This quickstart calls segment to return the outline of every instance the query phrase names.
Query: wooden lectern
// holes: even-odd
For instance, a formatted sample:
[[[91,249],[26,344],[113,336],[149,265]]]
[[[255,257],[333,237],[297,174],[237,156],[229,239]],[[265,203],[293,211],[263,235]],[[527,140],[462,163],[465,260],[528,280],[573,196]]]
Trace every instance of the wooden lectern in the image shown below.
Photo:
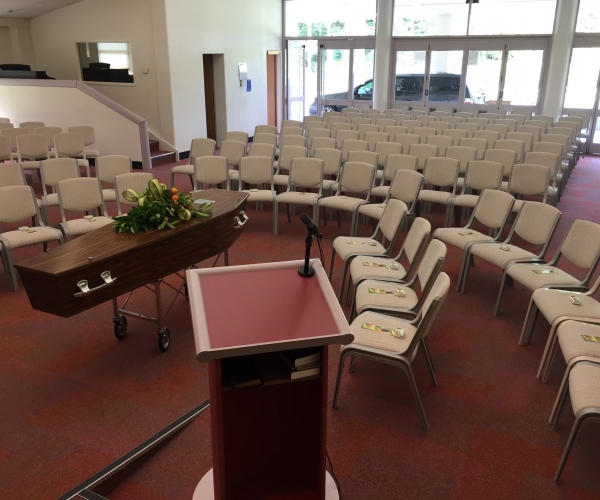
[[[337,487],[326,469],[327,367],[327,345],[351,343],[354,338],[321,263],[317,259],[310,261],[316,275],[308,278],[298,275],[298,268],[304,261],[295,261],[186,271],[198,361],[209,362],[209,373],[213,468],[201,480],[193,496],[193,500],[314,500],[335,500],[339,498]],[[305,347],[321,347],[321,369],[318,375],[292,380],[278,352]],[[240,362],[249,355],[262,381],[261,385],[240,389],[223,386],[222,364]]]

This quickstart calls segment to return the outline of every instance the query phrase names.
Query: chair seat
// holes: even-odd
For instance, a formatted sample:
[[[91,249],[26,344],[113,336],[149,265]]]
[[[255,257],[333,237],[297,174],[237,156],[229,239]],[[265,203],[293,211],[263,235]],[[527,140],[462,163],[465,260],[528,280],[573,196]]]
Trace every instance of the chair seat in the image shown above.
[[[79,167],[89,167],[89,161],[86,159],[77,159],[77,163]]]
[[[278,202],[282,203],[295,204],[310,205],[314,205],[321,196],[317,193],[301,192],[294,191],[290,192],[285,192],[280,194],[276,197]]]
[[[403,280],[406,276],[406,270],[401,264],[394,260],[389,258],[369,256],[357,256],[352,261],[350,265],[350,271],[352,282],[355,283],[366,278],[374,279],[395,280]],[[365,262],[379,264],[383,266],[390,266],[393,264],[398,268],[384,267],[374,267],[369,265],[365,265]]]
[[[581,412],[587,408],[600,408],[600,377],[598,377],[599,367],[596,365],[585,363],[578,363],[571,371],[569,377],[569,391],[573,411],[576,416]]]
[[[43,199],[43,203],[47,206],[55,206],[59,205],[58,198],[58,194],[56,193],[48,193]]]
[[[507,269],[507,274],[517,281],[533,291],[548,285],[567,285],[580,283],[577,279],[558,268],[547,265],[539,265],[524,263],[512,264]],[[547,269],[555,271],[551,274],[538,274],[532,271],[538,269]]]
[[[86,234],[107,225],[115,222],[111,217],[95,216],[92,222],[87,219],[76,219],[61,223],[61,226],[67,225],[70,237]]]
[[[272,202],[276,195],[275,191],[269,190],[264,190],[252,189],[250,190],[244,190],[241,192],[249,193],[248,202]]]
[[[359,284],[356,290],[356,296],[355,300],[356,306],[356,310],[359,314],[368,307],[390,309],[410,309],[416,305],[419,300],[415,291],[403,284],[376,280],[365,280]],[[389,295],[369,292],[369,288],[375,288],[393,292],[401,288],[404,292],[404,296]]]
[[[522,259],[535,258],[536,256],[532,253],[510,244],[496,243],[484,243],[482,244],[476,244],[471,247],[471,254],[495,265],[502,269],[504,269],[509,262],[513,260]],[[499,246],[504,246],[509,248],[509,251],[501,250]]]
[[[100,153],[98,149],[85,149],[84,152],[86,157],[96,157],[100,156]]]
[[[25,161],[22,161],[20,165],[22,169],[27,170],[36,169],[40,169],[41,167],[41,161],[29,160]]]
[[[324,190],[328,190],[333,193],[337,192],[337,191],[339,184],[337,181],[329,179],[324,179],[323,182],[323,188]]]
[[[435,231],[434,237],[444,242],[460,249],[465,249],[469,243],[483,241],[493,241],[493,238],[472,229],[458,228],[440,228]]]
[[[418,200],[423,202],[427,202],[441,204],[447,204],[448,200],[450,199],[452,195],[450,192],[430,190],[421,190],[418,196]]]
[[[350,326],[354,339],[352,343],[342,347],[342,351],[347,348],[353,345],[358,345],[400,354],[406,351],[416,332],[416,328],[412,325],[401,320],[391,317],[383,317],[382,315],[367,312],[357,316]],[[386,328],[396,329],[400,328],[404,329],[405,337],[403,338],[394,337],[384,333],[362,328],[363,323],[374,324]]]
[[[289,182],[289,175],[283,174],[275,174],[273,177],[273,181],[274,185],[279,186],[288,186]]]
[[[372,188],[371,192],[371,196],[376,197],[386,198],[388,194],[390,189],[389,185],[385,186],[377,186]]]
[[[454,197],[452,201],[454,206],[474,208],[479,198],[479,195],[467,194],[462,194]]]
[[[352,211],[358,206],[367,203],[364,199],[345,196],[332,196],[321,199],[320,206],[324,208],[330,208],[339,210]]]
[[[230,180],[234,181],[238,181],[239,179],[239,171],[234,169],[229,169],[229,176]]]
[[[183,174],[188,175],[194,175],[194,165],[184,164],[186,165],[179,165],[171,168],[171,173]]]
[[[561,323],[557,330],[558,341],[567,364],[574,358],[582,356],[592,357],[600,359],[600,343],[587,341],[582,338],[582,335],[591,336],[600,336],[600,325],[576,321],[566,321]]]
[[[378,242],[369,238],[359,237],[341,236],[335,238],[333,242],[333,247],[336,253],[342,260],[346,260],[347,257],[352,254],[365,255],[383,255],[386,251],[385,247]],[[369,244],[369,242],[373,242],[375,244]]]
[[[103,189],[102,192],[103,198],[105,202],[108,201],[116,201],[116,193],[114,189]]]
[[[381,180],[383,177],[383,170],[378,169],[376,172],[376,178],[377,180]]]
[[[62,235],[58,229],[47,227],[38,227],[31,228],[36,231],[32,233],[17,230],[13,231],[5,232],[0,235],[0,240],[4,240],[2,244],[6,244],[10,249],[14,249],[26,246],[52,241],[59,241]]]
[[[575,294],[581,301],[580,305],[572,304],[569,299],[573,292],[562,290],[546,289],[542,288],[534,291],[532,297],[539,310],[550,324],[554,323],[559,317],[566,316],[596,318],[600,318],[600,303],[592,297],[581,294]]]

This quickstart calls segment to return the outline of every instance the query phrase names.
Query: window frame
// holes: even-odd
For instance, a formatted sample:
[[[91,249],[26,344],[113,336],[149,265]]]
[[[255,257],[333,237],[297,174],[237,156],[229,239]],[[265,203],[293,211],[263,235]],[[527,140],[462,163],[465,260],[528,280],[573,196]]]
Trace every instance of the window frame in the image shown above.
[[[134,68],[133,49],[133,44],[131,40],[124,40],[120,39],[118,40],[95,40],[81,41],[79,40],[75,41],[74,46],[75,57],[77,62],[79,80],[87,84],[92,85],[115,86],[121,86],[132,87],[136,86],[136,81]],[[129,57],[130,69],[134,82],[107,82],[87,81],[83,79],[83,73],[79,56],[78,44],[85,44],[88,43],[127,43],[129,48]]]

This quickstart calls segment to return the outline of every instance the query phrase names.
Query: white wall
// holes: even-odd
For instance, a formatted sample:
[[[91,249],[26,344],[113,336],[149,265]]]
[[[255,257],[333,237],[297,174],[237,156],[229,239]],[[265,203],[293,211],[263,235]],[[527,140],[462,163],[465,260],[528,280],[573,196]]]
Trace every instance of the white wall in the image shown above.
[[[12,48],[10,33],[9,28],[7,27],[0,26],[0,64],[4,64],[13,63]]]
[[[30,23],[29,19],[15,18],[4,18],[0,17],[0,64],[13,63],[28,64],[34,70],[44,68],[36,68],[30,28]]]
[[[76,42],[126,41],[131,43],[134,78],[134,84],[98,84],[86,82],[92,87],[146,119],[150,130],[160,136],[172,134],[172,124],[162,123],[159,102],[159,86],[157,80],[157,67],[154,37],[155,20],[152,16],[161,15],[160,9],[153,9],[153,0],[86,0],[32,19],[30,24],[34,50],[38,67],[47,71],[48,75],[65,80],[81,80]],[[141,68],[148,68],[149,74],[143,74]]]
[[[202,54],[224,54],[227,114],[227,130],[245,131],[252,135],[256,124],[267,124],[267,105],[266,58],[267,50],[281,50],[282,20],[282,0],[223,0],[217,1],[179,0],[165,0],[175,132],[175,146],[180,150],[188,150],[193,137],[206,137],[206,128]],[[243,62],[247,64],[249,77],[252,82],[252,91],[248,93],[245,88],[239,89],[238,64]]]

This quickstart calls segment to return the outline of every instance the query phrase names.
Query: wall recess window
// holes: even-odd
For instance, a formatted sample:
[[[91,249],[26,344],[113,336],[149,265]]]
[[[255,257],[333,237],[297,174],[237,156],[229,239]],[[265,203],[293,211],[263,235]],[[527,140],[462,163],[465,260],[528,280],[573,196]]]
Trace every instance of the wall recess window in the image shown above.
[[[131,60],[131,45],[127,42],[86,42],[77,44],[78,53],[82,77],[83,81],[99,82],[130,83],[134,82]]]

